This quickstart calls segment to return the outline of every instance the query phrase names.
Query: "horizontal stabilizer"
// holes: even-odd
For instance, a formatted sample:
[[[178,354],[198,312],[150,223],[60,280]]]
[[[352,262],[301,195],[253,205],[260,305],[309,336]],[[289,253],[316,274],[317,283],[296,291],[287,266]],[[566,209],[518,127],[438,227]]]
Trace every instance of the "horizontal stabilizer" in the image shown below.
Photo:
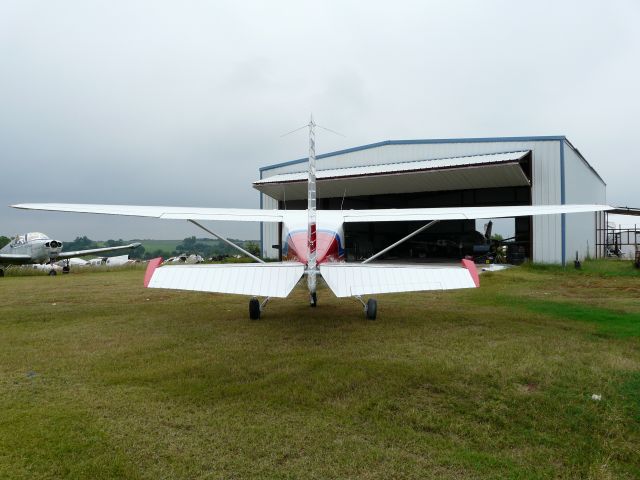
[[[291,262],[284,263],[248,264],[220,264],[163,266],[155,269],[148,280],[148,287],[170,289],[247,295],[254,296],[277,297],[287,297],[304,273],[304,267],[301,263]]]
[[[427,266],[342,264],[338,263],[320,265],[320,271],[324,280],[337,297],[344,297],[383,293],[472,288],[477,287],[476,278],[473,274],[475,270],[474,263],[470,262],[463,267],[443,267]]]

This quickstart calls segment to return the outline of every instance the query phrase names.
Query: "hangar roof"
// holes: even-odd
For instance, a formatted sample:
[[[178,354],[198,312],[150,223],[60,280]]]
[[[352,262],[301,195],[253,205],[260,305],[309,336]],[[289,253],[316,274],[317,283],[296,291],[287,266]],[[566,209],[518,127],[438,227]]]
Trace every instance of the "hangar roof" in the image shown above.
[[[529,186],[530,182],[519,163],[530,151],[522,151],[395,163],[330,169],[317,171],[318,189],[318,198],[341,197],[346,190],[348,196],[480,188],[512,186]],[[307,171],[301,171],[276,175],[253,182],[253,186],[263,193],[278,200],[291,199],[304,199],[307,195]]]

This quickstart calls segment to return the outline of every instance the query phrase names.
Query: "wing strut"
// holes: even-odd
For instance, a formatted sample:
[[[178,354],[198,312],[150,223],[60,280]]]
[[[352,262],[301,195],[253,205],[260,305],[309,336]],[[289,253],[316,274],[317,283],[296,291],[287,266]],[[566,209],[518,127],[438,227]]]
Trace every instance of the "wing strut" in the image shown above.
[[[387,247],[381,251],[375,254],[362,262],[362,264],[368,263],[375,259],[409,239],[427,229],[433,225],[438,222],[438,220],[434,220],[428,223],[429,224],[424,225],[395,243]]]
[[[246,250],[225,238],[208,229],[199,223],[194,220],[190,219],[188,221],[221,240],[229,245],[234,248],[240,251],[246,255],[260,263],[266,263],[265,261],[257,257]]]

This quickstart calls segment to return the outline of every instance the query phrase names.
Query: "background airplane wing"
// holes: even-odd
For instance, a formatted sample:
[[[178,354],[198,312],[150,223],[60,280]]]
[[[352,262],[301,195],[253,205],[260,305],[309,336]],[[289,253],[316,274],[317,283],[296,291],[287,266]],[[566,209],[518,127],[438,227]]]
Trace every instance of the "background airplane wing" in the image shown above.
[[[13,261],[15,262],[19,262],[31,260],[31,256],[30,255],[20,254],[10,254],[0,253],[0,264],[3,260],[11,262]]]
[[[472,260],[463,260],[463,267],[443,267],[404,265],[369,265],[337,263],[320,265],[320,271],[324,280],[337,297],[344,297],[383,293],[474,288],[479,286],[478,274]]]
[[[151,260],[145,278],[145,287],[156,288],[237,294],[254,296],[277,297],[283,298],[288,296],[304,273],[304,265],[296,262],[256,264],[231,264],[181,265],[156,267],[159,262]]]
[[[505,218],[522,216],[593,212],[610,210],[614,208],[607,205],[534,205],[532,206],[468,207],[434,208],[388,209],[353,210],[344,210],[343,215],[345,222],[374,222],[407,221],[452,220],[465,220],[489,218]]]
[[[202,220],[243,221],[270,222],[281,222],[283,217],[283,212],[276,210],[250,209],[218,208],[179,207],[151,206],[113,205],[80,204],[35,203],[11,205],[14,209],[39,210],[65,212],[100,214],[145,217],[165,219]]]
[[[63,251],[57,255],[56,259],[63,259],[105,253],[116,251],[136,248],[141,245],[139,242],[134,243],[122,246],[108,247],[75,251]]]

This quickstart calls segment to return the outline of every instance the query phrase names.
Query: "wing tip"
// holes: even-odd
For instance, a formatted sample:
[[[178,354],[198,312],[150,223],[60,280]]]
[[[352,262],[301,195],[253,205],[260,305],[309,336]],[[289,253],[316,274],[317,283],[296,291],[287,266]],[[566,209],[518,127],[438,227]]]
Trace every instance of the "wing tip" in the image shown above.
[[[467,269],[469,272],[473,280],[476,287],[479,287],[480,285],[479,275],[475,264],[473,260],[471,260],[464,258],[466,259],[462,259],[462,263],[463,267]]]
[[[147,288],[156,269],[162,262],[162,257],[158,257],[149,261],[147,268],[145,272],[144,281],[144,287]]]

